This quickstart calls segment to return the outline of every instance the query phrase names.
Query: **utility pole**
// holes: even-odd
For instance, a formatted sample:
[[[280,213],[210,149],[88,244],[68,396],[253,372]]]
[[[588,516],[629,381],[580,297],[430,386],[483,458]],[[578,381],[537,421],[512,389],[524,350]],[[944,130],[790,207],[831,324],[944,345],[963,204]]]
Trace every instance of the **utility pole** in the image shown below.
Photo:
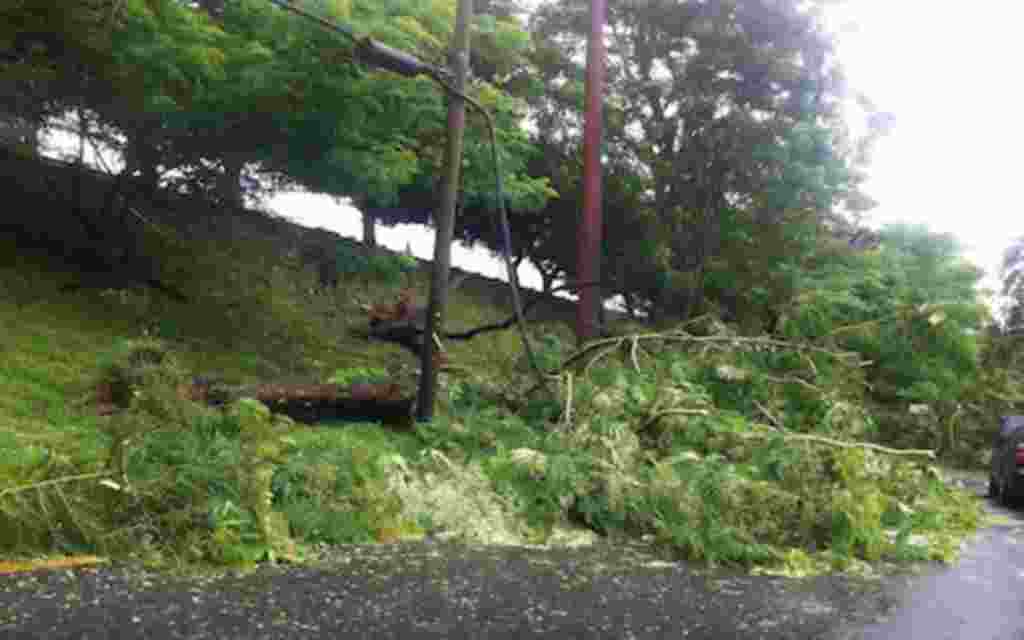
[[[432,420],[437,391],[438,373],[435,363],[436,347],[433,336],[442,329],[447,299],[455,212],[458,198],[466,117],[464,99],[449,92],[448,119],[448,135],[446,149],[446,172],[441,205],[437,215],[432,277],[421,357],[421,370],[417,401],[417,421],[428,421]],[[452,71],[452,86],[460,93],[464,93],[468,74],[470,45],[469,30],[473,11],[472,0],[459,0],[455,28],[452,40],[449,65]]]
[[[584,128],[583,213],[578,235],[578,280],[582,283],[597,283],[600,279],[600,260],[602,240],[602,178],[601,155],[603,91],[605,60],[604,30],[606,10],[606,0],[591,0],[591,29],[588,45],[585,96],[586,110]],[[579,346],[597,334],[598,306],[603,303],[599,285],[581,287],[578,293],[576,338]]]

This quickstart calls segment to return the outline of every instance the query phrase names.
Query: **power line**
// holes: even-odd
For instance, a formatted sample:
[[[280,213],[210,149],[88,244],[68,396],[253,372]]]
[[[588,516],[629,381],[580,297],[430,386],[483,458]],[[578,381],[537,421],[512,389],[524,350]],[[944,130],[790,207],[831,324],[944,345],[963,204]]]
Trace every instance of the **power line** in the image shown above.
[[[433,77],[443,73],[440,69],[422,61],[413,55],[387,46],[367,36],[361,37],[349,26],[329,20],[306,10],[286,0],[267,0],[272,4],[305,18],[315,22],[326,29],[342,35],[349,39],[355,44],[358,57],[367,64],[394,72],[407,77],[412,77],[423,74]]]
[[[527,334],[517,273],[511,261],[512,249],[507,209],[503,195],[502,174],[495,125],[490,113],[476,100],[451,85],[447,71],[424,62],[412,55],[386,46],[367,36],[359,37],[351,27],[333,22],[301,8],[286,0],[267,0],[272,4],[315,22],[327,29],[345,36],[355,43],[357,56],[365,63],[409,77],[425,74],[451,94],[465,101],[484,118],[488,130],[495,174],[495,197],[502,235],[504,260],[511,290],[515,315],[527,359],[541,386],[547,388],[546,378],[536,362]]]

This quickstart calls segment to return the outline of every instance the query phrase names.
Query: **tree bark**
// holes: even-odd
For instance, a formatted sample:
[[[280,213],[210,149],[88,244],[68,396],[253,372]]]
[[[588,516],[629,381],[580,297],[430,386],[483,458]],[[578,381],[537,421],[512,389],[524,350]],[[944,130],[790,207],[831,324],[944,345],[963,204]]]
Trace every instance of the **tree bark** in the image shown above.
[[[542,290],[545,295],[551,295],[554,283],[554,274],[543,270],[539,268],[540,275],[542,279]]]
[[[624,305],[627,313],[630,320],[636,320],[636,310],[632,295],[628,292],[623,293]]]
[[[226,154],[222,161],[223,171],[219,178],[217,190],[226,205],[239,209],[244,208],[244,195],[241,185],[241,176],[244,165],[244,160],[240,155]]]
[[[129,138],[125,151],[125,169],[126,175],[134,178],[134,182],[147,193],[155,192],[159,185],[159,175],[157,167],[159,160],[157,151],[153,147],[147,128],[141,127],[129,132]],[[140,173],[138,177],[133,176],[136,172]]]
[[[445,155],[445,178],[441,204],[437,214],[433,267],[425,330],[421,359],[421,370],[416,405],[417,421],[428,422],[433,419],[438,382],[433,335],[443,330],[448,293],[448,283],[455,216],[458,203],[465,128],[465,100],[451,93],[448,97],[448,122]],[[473,0],[459,0],[449,59],[452,72],[452,86],[459,94],[465,90],[469,73],[470,53],[470,26],[473,20]]]
[[[375,252],[378,246],[376,232],[377,219],[371,212],[365,197],[357,197],[353,196],[351,199],[352,206],[359,210],[362,223],[362,241],[364,249],[370,253]],[[341,199],[336,200],[341,205]]]
[[[376,229],[376,220],[374,216],[366,210],[361,213],[363,230],[363,243],[366,248],[373,250],[377,248]]]

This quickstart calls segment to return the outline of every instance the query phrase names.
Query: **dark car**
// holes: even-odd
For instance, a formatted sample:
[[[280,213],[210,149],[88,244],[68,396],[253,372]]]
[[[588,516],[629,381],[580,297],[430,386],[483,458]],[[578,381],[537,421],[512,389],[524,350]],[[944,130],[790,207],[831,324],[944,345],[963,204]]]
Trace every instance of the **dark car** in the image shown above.
[[[1011,506],[1019,503],[1024,496],[1024,416],[1003,416],[1000,420],[1000,426],[994,441],[990,474],[989,495],[1004,505]]]

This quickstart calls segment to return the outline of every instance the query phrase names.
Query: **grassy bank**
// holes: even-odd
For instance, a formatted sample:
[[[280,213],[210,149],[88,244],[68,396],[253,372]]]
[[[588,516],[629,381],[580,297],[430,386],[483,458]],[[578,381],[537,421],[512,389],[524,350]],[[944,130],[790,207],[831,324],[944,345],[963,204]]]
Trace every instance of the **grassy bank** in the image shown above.
[[[581,354],[551,381],[550,393],[524,393],[531,385],[514,332],[498,332],[447,345],[452,366],[443,376],[440,412],[434,423],[398,430],[375,424],[298,425],[247,399],[217,410],[183,400],[178,390],[193,375],[212,375],[234,384],[283,379],[324,382],[370,374],[399,382],[412,393],[416,362],[399,347],[365,340],[363,303],[392,301],[403,286],[426,293],[426,272],[402,273],[399,263],[361,261],[348,244],[327,240],[338,255],[339,284],[326,292],[317,287],[317,268],[300,258],[310,233],[256,213],[234,219],[230,237],[156,216],[141,236],[164,279],[184,293],[189,302],[177,302],[152,289],[115,281],[97,284],[74,263],[16,240],[0,240],[0,328],[3,332],[0,410],[0,546],[11,556],[48,552],[140,555],[154,562],[249,563],[282,556],[296,559],[317,544],[390,542],[429,535],[501,544],[573,544],[630,538],[646,539],[677,558],[805,572],[954,557],[961,538],[978,526],[980,509],[968,495],[947,488],[928,455],[861,446],[875,435],[855,354],[740,335],[711,318],[660,334],[638,326]],[[504,318],[509,313],[469,286],[453,293],[450,326],[458,329]],[[532,326],[542,363],[554,371],[571,356],[567,326],[543,321]],[[111,416],[97,416],[94,390],[103,382],[125,386],[124,410]]]

